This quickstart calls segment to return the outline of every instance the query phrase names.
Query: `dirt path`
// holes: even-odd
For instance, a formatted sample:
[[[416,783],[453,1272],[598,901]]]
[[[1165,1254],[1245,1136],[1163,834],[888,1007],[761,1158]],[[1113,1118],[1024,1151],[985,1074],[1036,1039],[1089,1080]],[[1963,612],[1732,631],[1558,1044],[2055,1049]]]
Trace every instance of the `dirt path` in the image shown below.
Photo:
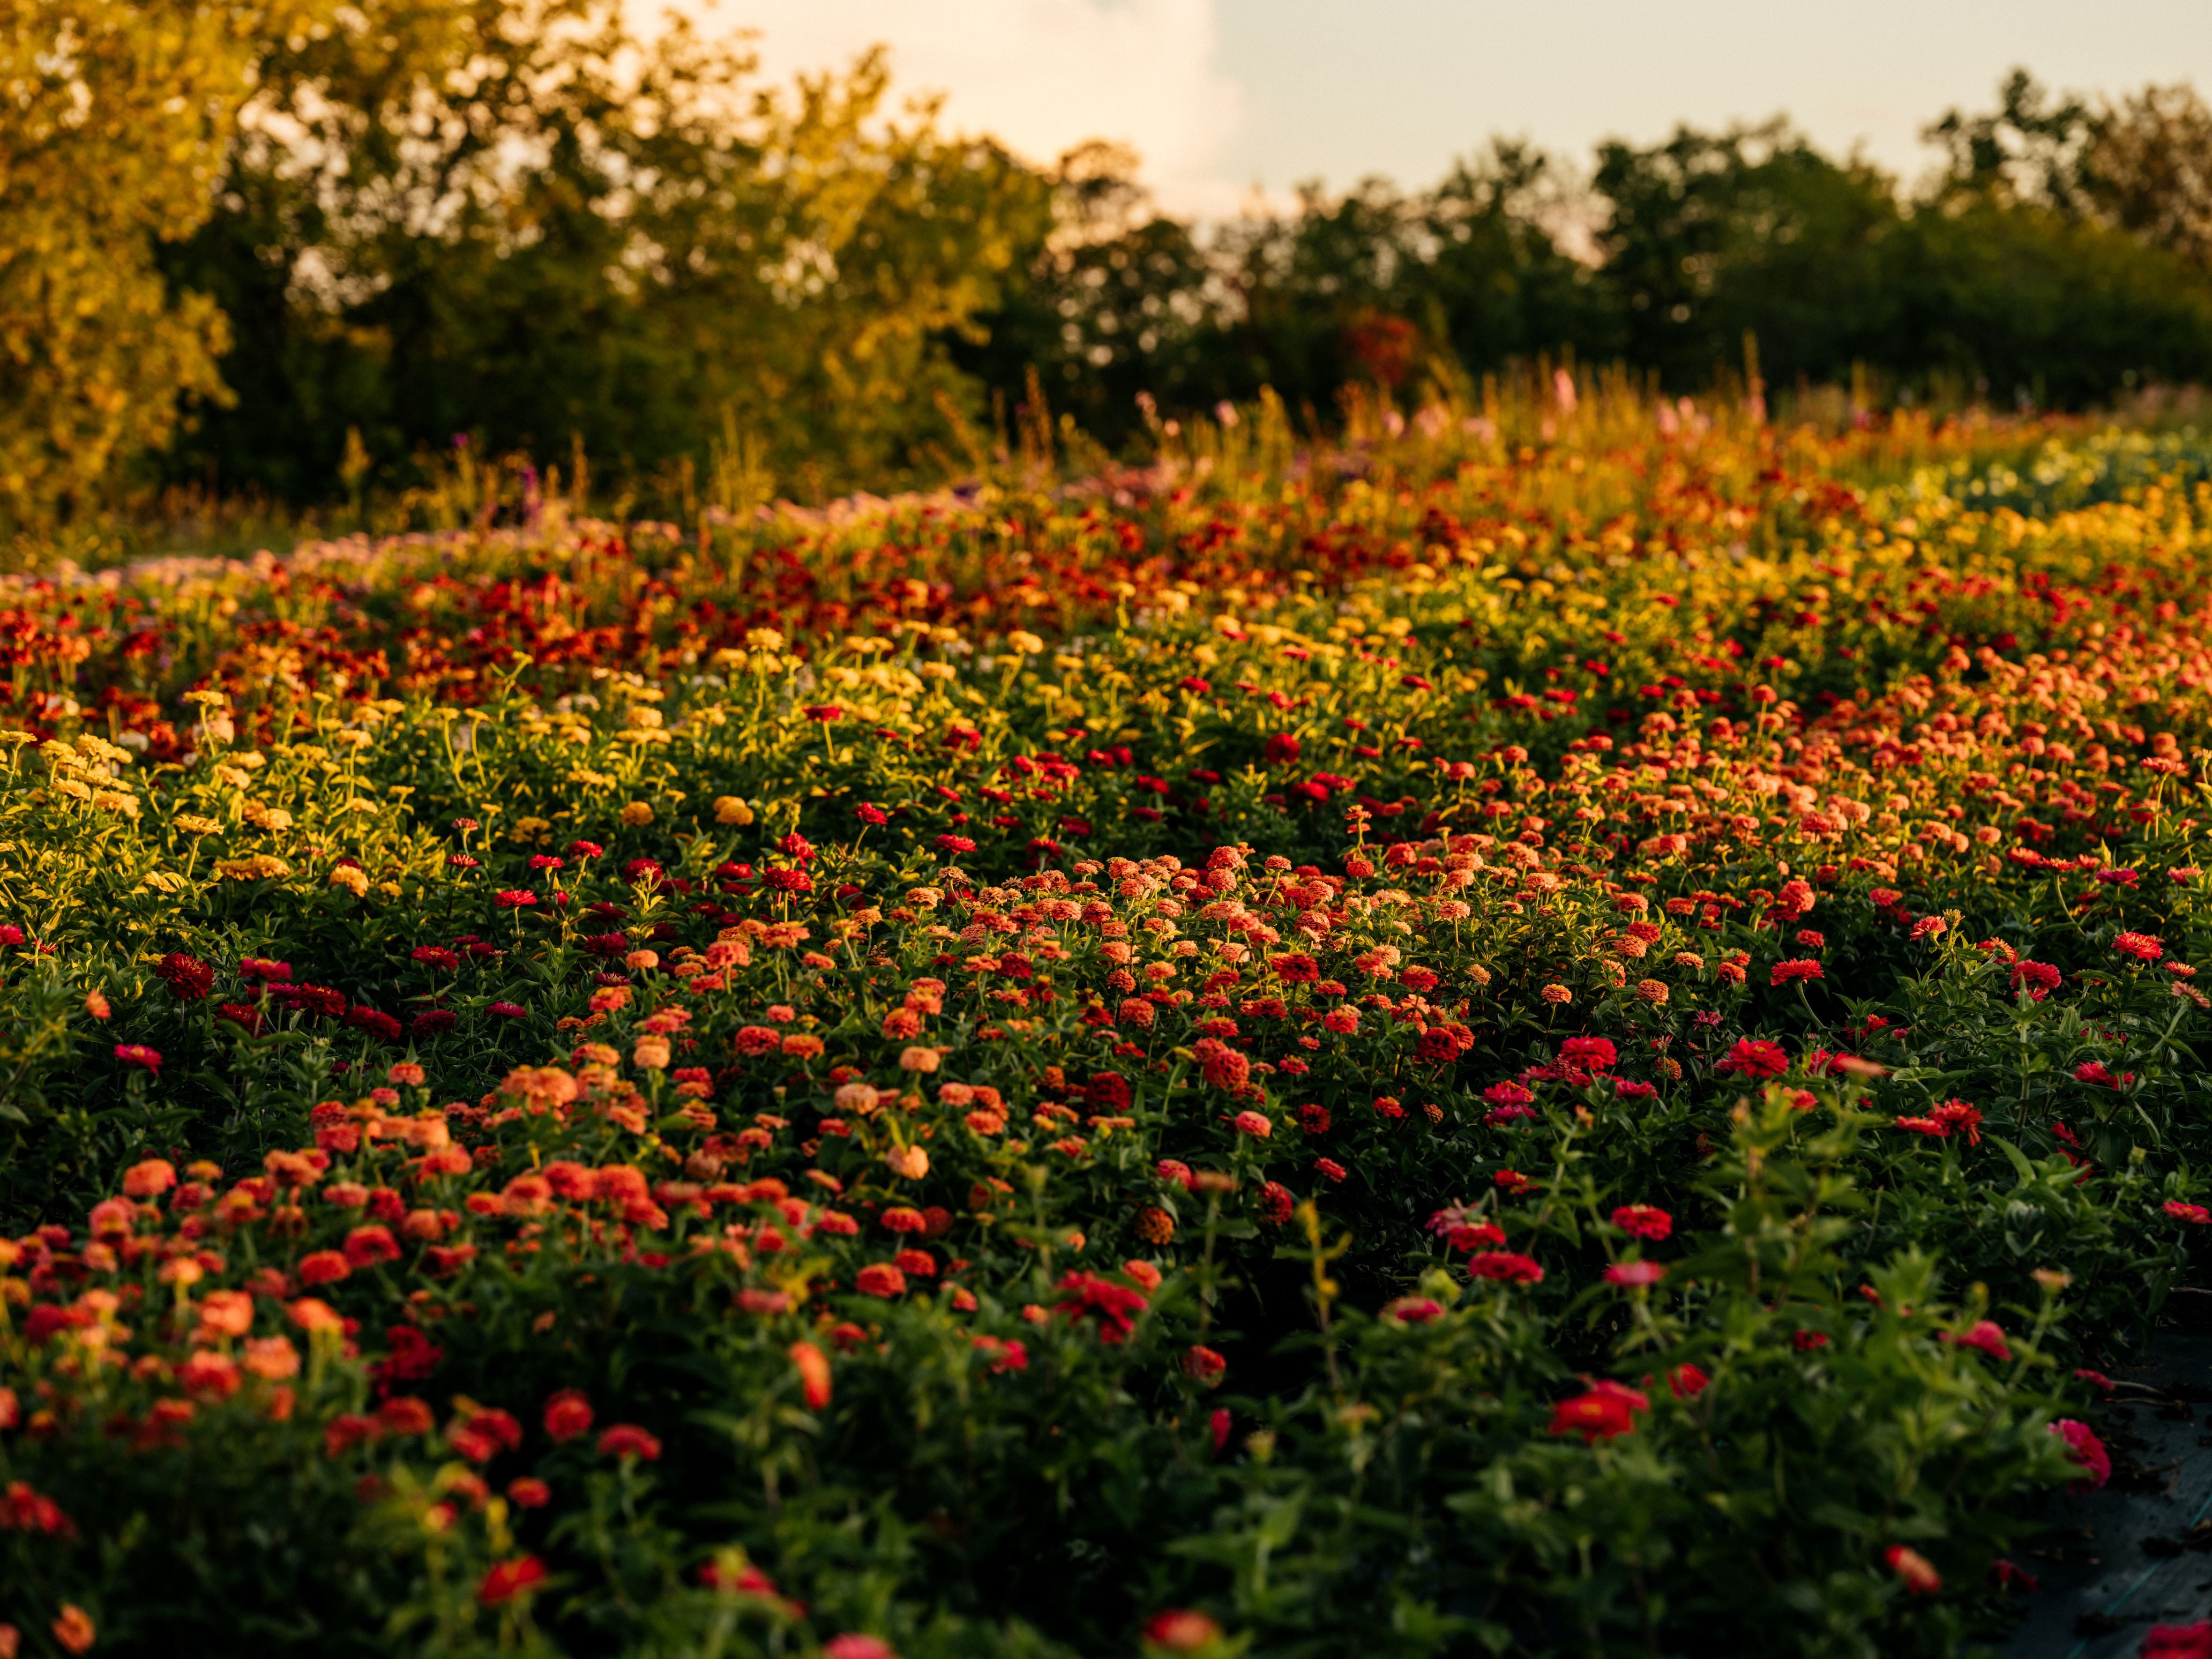
[[[2091,1496],[2057,1498],[2051,1515],[2063,1527],[2018,1564],[2041,1579],[2039,1592],[2025,1599],[2026,1617],[2003,1649],[2004,1659],[2134,1659],[2145,1632],[2154,1624],[2183,1624],[2212,1617],[2212,1334],[2167,1332],[2159,1336],[2148,1364],[2113,1373],[2118,1390],[2105,1416],[2115,1474],[2106,1489]]]

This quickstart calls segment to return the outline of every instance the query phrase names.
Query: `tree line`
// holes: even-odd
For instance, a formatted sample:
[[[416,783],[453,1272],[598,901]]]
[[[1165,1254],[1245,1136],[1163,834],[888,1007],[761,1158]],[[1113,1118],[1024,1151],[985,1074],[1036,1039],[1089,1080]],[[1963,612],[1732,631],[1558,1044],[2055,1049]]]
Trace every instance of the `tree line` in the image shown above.
[[[1633,366],[1671,392],[1701,390],[1754,345],[1771,386],[1856,382],[1900,398],[1948,389],[2007,404],[2085,405],[2136,384],[2212,379],[2212,112],[2186,87],[2095,102],[2051,94],[2015,72],[1988,112],[1947,113],[1928,128],[1941,164],[1911,188],[1859,158],[1828,156],[1784,121],[1601,146],[1587,170],[1522,143],[1496,139],[1425,191],[1371,179],[1341,194],[1304,189],[1291,209],[1203,227],[1157,211],[1134,181],[1137,157],[1093,143],[1043,166],[946,128],[933,106],[899,100],[880,53],[783,89],[764,87],[744,42],[707,39],[678,19],[641,34],[614,0],[0,1],[0,520],[22,526],[112,504],[131,489],[183,481],[304,506],[421,473],[453,449],[587,458],[601,476],[640,480],[737,466],[802,496],[953,477],[1009,422],[1068,421],[1110,448],[1136,440],[1146,417],[1273,392],[1325,428],[1340,388],[1364,383],[1410,400],[1541,354]]]

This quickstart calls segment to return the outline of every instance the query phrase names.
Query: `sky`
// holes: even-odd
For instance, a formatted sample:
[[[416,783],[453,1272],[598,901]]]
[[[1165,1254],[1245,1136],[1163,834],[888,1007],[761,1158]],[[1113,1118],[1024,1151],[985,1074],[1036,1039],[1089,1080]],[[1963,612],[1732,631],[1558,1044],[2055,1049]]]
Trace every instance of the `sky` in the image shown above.
[[[1680,121],[1709,128],[1785,112],[1826,149],[1863,153],[1910,181],[1932,164],[1918,130],[1950,106],[1989,107],[1998,80],[2014,64],[2063,89],[2115,94],[2151,82],[2191,81],[2212,97],[2212,0],[680,0],[709,29],[757,29],[763,69],[775,78],[842,64],[873,42],[890,46],[896,86],[944,94],[949,125],[994,135],[1039,161],[1091,137],[1126,142],[1144,157],[1143,178],[1169,211],[1206,217],[1232,214],[1257,191],[1276,203],[1310,179],[1339,191],[1372,173],[1425,185],[1493,134],[1525,137],[1584,164],[1601,137],[1659,141]]]

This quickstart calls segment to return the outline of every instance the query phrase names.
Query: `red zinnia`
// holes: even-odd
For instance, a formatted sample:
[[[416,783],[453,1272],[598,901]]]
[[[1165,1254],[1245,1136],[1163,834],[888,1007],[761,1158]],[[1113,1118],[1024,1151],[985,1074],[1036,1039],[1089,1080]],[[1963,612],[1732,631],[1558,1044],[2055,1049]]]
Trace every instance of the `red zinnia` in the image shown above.
[[[1580,1434],[1587,1445],[1600,1438],[1611,1439],[1634,1429],[1633,1412],[1649,1408],[1648,1397],[1638,1390],[1609,1381],[1595,1383],[1589,1392],[1555,1403],[1549,1431],[1553,1436]]]
[[[1541,1282],[1545,1273],[1540,1265],[1525,1255],[1501,1250],[1478,1252],[1468,1258],[1468,1271],[1470,1278],[1504,1283],[1534,1284]]]
[[[646,1430],[635,1425],[619,1424],[608,1427],[599,1437],[597,1447],[602,1455],[621,1457],[635,1457],[647,1462],[659,1461],[662,1452],[661,1443]]]
[[[499,1606],[530,1590],[544,1578],[547,1571],[540,1559],[533,1556],[525,1556],[495,1564],[485,1573],[478,1591],[478,1600],[485,1606]]]
[[[1584,1037],[1567,1038],[1559,1048],[1559,1059],[1562,1064],[1592,1072],[1600,1072],[1608,1069],[1617,1062],[1617,1051],[1612,1041],[1601,1037]]]
[[[544,1425],[549,1436],[557,1443],[575,1439],[588,1431],[593,1422],[593,1409],[586,1395],[577,1389],[559,1390],[547,1400],[543,1414]]]
[[[1733,1073],[1754,1080],[1782,1076],[1790,1069],[1790,1059],[1779,1045],[1765,1039],[1740,1039],[1716,1066],[1722,1073]]]

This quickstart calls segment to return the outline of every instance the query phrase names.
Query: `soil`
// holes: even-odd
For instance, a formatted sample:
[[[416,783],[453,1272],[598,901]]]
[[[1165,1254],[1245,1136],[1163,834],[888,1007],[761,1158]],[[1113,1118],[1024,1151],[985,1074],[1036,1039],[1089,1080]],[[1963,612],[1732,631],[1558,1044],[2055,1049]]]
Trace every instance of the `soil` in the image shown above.
[[[2039,1590],[2022,1598],[2025,1618],[2002,1650],[2005,1659],[2133,1659],[2148,1627],[2212,1619],[2212,1333],[2168,1331],[2160,1334],[2144,1364],[2112,1372],[2116,1391],[2098,1419],[2114,1466],[2112,1481],[2099,1493],[2057,1498],[2050,1514],[2055,1527],[2016,1564],[2041,1580]]]

